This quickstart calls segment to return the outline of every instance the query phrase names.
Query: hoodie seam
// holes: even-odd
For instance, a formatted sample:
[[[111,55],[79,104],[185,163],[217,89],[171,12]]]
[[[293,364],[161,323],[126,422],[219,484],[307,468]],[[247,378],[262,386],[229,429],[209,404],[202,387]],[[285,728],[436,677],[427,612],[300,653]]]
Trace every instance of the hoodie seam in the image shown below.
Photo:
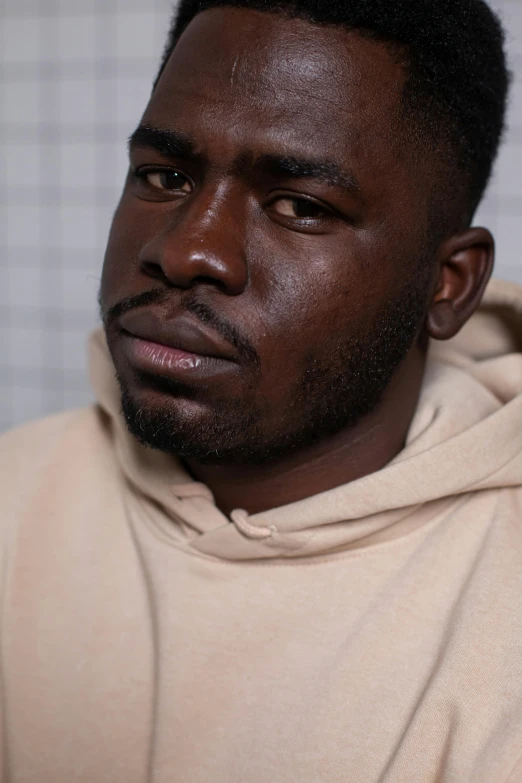
[[[468,493],[472,493],[478,491],[487,491],[487,489],[481,490],[474,490],[475,487],[486,479],[489,480],[494,480],[495,476],[503,471],[515,461],[519,458],[522,451],[522,447],[519,447],[515,453],[511,455],[507,460],[492,473],[486,477],[479,479],[472,483],[467,485],[465,488]],[[518,483],[495,488],[499,493],[506,490],[519,488],[522,485]]]
[[[211,562],[233,567],[240,566],[258,566],[266,568],[277,567],[308,567],[316,565],[332,565],[347,560],[363,559],[378,554],[386,549],[399,546],[418,537],[442,523],[444,519],[437,518],[416,529],[391,540],[379,542],[360,549],[353,549],[345,552],[315,557],[313,555],[296,558],[270,555],[265,558],[255,558],[232,560],[227,558],[216,556],[197,550],[188,543],[176,541],[154,521],[144,503],[143,498],[136,496],[137,500],[146,520],[145,524],[149,531],[156,539],[179,552]],[[465,505],[471,495],[476,493],[467,493],[459,498],[458,508]]]
[[[519,779],[515,778],[516,774],[518,778],[518,773],[522,773],[522,754],[517,759],[514,766],[506,779],[505,783],[518,783]]]

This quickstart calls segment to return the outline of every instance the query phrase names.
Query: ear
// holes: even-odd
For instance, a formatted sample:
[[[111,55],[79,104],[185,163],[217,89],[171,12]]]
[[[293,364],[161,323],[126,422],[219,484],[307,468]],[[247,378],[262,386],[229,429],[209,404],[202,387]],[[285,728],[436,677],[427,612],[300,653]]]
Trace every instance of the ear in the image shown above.
[[[438,272],[438,279],[426,323],[427,332],[432,337],[439,340],[447,340],[457,334],[479,305],[493,270],[495,250],[494,238],[486,228],[471,228],[465,232],[451,238],[443,243],[439,249],[437,266]]]

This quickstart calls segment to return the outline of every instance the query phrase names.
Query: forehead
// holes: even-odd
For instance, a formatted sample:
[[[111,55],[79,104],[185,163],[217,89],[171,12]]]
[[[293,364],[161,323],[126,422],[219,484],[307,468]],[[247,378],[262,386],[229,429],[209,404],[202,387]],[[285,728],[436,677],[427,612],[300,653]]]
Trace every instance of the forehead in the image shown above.
[[[313,24],[304,20],[243,9],[219,8],[199,13],[187,27],[170,57],[144,116],[147,122],[184,131],[203,143],[221,140],[256,151],[256,147],[272,146],[294,152],[326,153],[330,156],[356,158],[359,165],[396,155],[400,149],[397,118],[404,80],[404,68],[391,57],[385,45],[340,28]]]

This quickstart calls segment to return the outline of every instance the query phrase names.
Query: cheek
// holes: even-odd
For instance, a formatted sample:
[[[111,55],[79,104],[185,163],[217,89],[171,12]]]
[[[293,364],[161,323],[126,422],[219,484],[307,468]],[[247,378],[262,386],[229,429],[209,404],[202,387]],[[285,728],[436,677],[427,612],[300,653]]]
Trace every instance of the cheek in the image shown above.
[[[262,316],[262,328],[259,335],[259,351],[271,380],[277,375],[279,384],[281,379],[294,377],[303,367],[309,357],[319,355],[324,341],[353,329],[360,316],[353,291],[358,287],[357,273],[354,264],[341,268],[329,258],[316,252],[312,260],[302,261],[312,253],[303,253],[302,247],[300,251],[293,253],[264,269],[262,284],[256,285],[256,275],[252,274],[252,288],[263,293],[257,309]]]
[[[305,236],[290,232],[282,237],[279,233],[274,242],[267,242],[265,237],[263,257],[252,255],[252,284],[262,298],[262,308],[270,317],[271,327],[282,339],[290,331],[303,335],[329,325],[334,327],[339,320],[349,322],[357,312],[364,309],[363,302],[375,274],[374,264],[368,262],[376,251],[360,237],[346,231],[337,235],[325,236]]]
[[[140,218],[138,211],[133,209],[124,194],[114,215],[110,231],[104,260],[101,283],[101,299],[103,311],[125,297],[133,295],[143,290],[144,285],[143,278],[140,285],[140,277],[138,260],[141,249],[147,241],[146,222]]]
[[[291,248],[265,247],[266,251],[261,284],[256,285],[255,262],[253,266],[253,288],[263,294],[259,309],[263,316],[264,335],[259,346],[270,382],[281,386],[285,378],[289,382],[302,372],[310,358],[324,359],[325,355],[347,346],[354,340],[363,337],[373,327],[380,311],[397,288],[404,272],[388,247],[367,233],[360,232],[356,235],[344,236],[342,242],[322,237],[316,242],[290,238]],[[265,260],[279,258],[277,264]]]

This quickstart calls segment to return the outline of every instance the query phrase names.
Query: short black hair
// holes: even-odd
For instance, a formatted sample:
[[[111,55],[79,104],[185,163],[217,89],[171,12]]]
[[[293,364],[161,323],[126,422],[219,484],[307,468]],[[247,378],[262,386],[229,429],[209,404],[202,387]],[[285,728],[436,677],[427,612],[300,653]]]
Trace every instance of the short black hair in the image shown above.
[[[470,221],[485,191],[503,134],[510,77],[504,51],[504,35],[500,21],[484,0],[182,0],[172,22],[156,83],[183,31],[197,14],[208,9],[220,7],[243,8],[301,18],[317,24],[341,26],[387,44],[400,53],[409,71],[402,102],[406,118],[421,132],[416,134],[421,142],[439,150],[444,146],[449,152],[449,163],[460,172],[458,191],[465,197],[458,199],[467,214],[462,219]]]

